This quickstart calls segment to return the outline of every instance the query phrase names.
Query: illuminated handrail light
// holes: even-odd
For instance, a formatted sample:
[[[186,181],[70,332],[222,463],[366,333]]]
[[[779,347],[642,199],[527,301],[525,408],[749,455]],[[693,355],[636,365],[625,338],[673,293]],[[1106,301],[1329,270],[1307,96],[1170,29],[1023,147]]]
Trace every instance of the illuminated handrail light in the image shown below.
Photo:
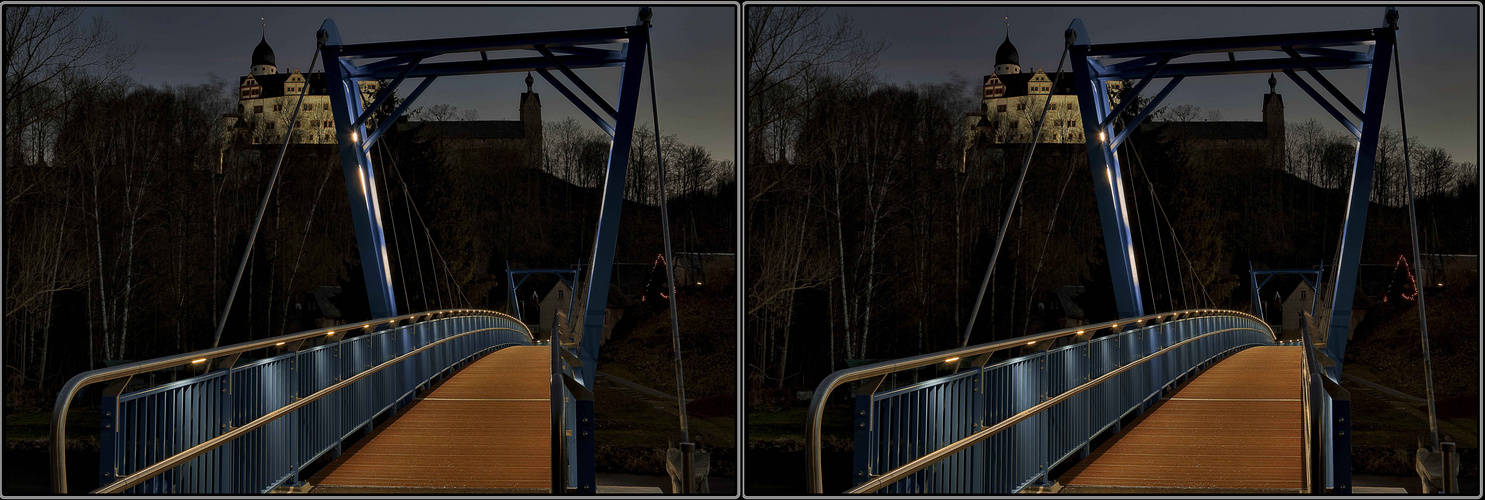
[[[943,360],[946,363],[948,363],[956,361],[960,359],[960,357],[954,357]]]
[[[1028,345],[1032,345],[1036,343],[1036,341],[1030,341],[1026,344]]]
[[[285,342],[279,342],[274,345],[276,346],[281,346],[285,344]]]
[[[196,359],[190,362],[193,364],[196,364],[204,362],[208,359],[206,358],[199,358],[201,359]]]
[[[1077,335],[1081,335],[1085,333],[1085,331],[1083,330],[1079,330],[1074,334]]]

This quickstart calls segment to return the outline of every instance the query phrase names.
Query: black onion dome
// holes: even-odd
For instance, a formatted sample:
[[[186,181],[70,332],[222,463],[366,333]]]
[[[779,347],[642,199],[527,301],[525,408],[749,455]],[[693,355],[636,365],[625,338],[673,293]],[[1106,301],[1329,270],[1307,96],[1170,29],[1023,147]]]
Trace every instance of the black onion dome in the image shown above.
[[[1019,61],[1019,56],[1016,47],[1009,41],[1008,36],[998,49],[996,54],[995,65],[1007,65],[1005,64],[1020,66]]]
[[[256,47],[253,52],[251,62],[251,66],[267,65],[276,67],[276,59],[273,51],[267,43],[264,37]]]

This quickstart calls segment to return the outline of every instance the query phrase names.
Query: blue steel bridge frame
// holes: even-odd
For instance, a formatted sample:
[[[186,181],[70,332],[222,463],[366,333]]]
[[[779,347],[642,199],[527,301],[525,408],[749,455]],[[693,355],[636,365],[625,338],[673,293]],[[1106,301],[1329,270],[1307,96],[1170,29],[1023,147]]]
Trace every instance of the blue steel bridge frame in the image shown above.
[[[581,361],[579,382],[589,390],[593,388],[622,205],[628,155],[631,146],[645,54],[649,39],[651,9],[642,7],[633,26],[482,36],[345,44],[333,20],[326,19],[316,35],[323,55],[333,118],[372,316],[383,319],[397,314],[373,168],[369,150],[436,78],[451,76],[529,72],[538,73],[612,138],[594,246],[590,254],[586,299],[578,357]],[[594,482],[592,403],[578,404],[577,448],[579,492],[591,493]],[[573,71],[577,69],[622,67],[616,108]],[[394,110],[368,134],[367,121],[409,77],[422,79]],[[369,106],[363,102],[358,81],[389,80]],[[433,62],[436,57],[462,54],[465,60]],[[507,54],[520,52],[512,57],[492,58],[491,53]],[[578,97],[580,91],[593,105]]]
[[[571,289],[575,291],[577,284],[576,280],[582,266],[581,261],[576,267],[567,269],[555,268],[511,269],[507,261],[507,284],[511,292],[508,297],[509,305],[513,315],[519,318],[524,318],[523,312],[519,298],[515,292],[532,274],[550,274],[554,275]],[[569,309],[568,313],[570,317],[572,311]],[[521,278],[516,279],[517,275]]]
[[[1323,261],[1317,269],[1278,269],[1254,270],[1250,261],[1250,276],[1251,298],[1253,302],[1254,314],[1267,322],[1266,312],[1261,299],[1260,289],[1265,285],[1276,275],[1297,275],[1316,292],[1311,298],[1310,315],[1315,314],[1319,299],[1320,277],[1324,266]],[[1258,276],[1264,276],[1262,280],[1258,280]]]
[[[1119,162],[1116,152],[1124,140],[1186,77],[1283,72],[1358,139],[1346,212],[1334,274],[1332,300],[1327,326],[1327,350],[1335,363],[1330,376],[1340,376],[1364,234],[1387,81],[1395,39],[1397,9],[1387,8],[1384,26],[1368,29],[1120,43],[1094,44],[1080,19],[1073,19],[1067,34],[1072,41],[1069,51],[1119,318],[1135,318],[1144,314]],[[1320,72],[1346,69],[1368,69],[1363,105],[1358,107]],[[1115,130],[1114,122],[1146,87],[1156,79],[1170,80],[1121,130]],[[1112,80],[1138,81],[1116,106],[1111,106],[1106,82]],[[1300,77],[1305,72],[1323,88],[1322,92]],[[1211,54],[1226,55],[1226,60],[1210,60]]]

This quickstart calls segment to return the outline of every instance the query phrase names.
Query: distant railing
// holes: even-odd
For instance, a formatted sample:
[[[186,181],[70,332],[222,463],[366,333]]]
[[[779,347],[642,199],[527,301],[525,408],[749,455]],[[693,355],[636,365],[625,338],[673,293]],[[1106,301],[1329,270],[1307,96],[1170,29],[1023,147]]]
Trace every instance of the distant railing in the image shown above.
[[[551,399],[552,455],[551,460],[553,494],[565,494],[571,491],[590,493],[595,491],[592,485],[582,485],[578,479],[578,434],[594,432],[595,426],[591,419],[593,407],[593,393],[575,379],[575,370],[582,367],[582,362],[570,351],[572,331],[567,320],[567,313],[559,309],[554,312],[553,326],[546,341],[551,348]],[[591,460],[594,450],[585,450],[583,456]],[[580,422],[579,413],[589,417]]]
[[[301,468],[328,452],[339,454],[342,440],[358,430],[371,431],[374,416],[408,405],[418,389],[482,355],[507,346],[533,344],[526,326],[511,316],[491,311],[457,309],[420,313],[326,328],[85,372],[72,378],[57,397],[52,426],[53,491],[66,494],[65,423],[70,402],[81,387],[109,381],[103,392],[100,449],[100,488],[93,493],[264,493],[288,482],[297,483]],[[128,381],[135,375],[181,366],[197,366],[202,374],[186,379],[125,394]],[[264,350],[266,357],[241,365],[235,363],[243,353]]]
[[[1157,402],[1163,389],[1219,357],[1253,345],[1274,345],[1274,334],[1260,319],[1246,313],[1217,310],[1188,310],[1072,328],[842,370],[827,377],[815,392],[807,430],[809,491],[823,494],[820,423],[830,392],[848,382],[861,381],[856,390],[853,488],[847,493],[1013,493],[1042,478],[1061,461],[1088,449],[1090,438],[1118,424],[1122,416]],[[958,373],[886,391],[879,391],[888,374],[942,363]],[[1052,347],[991,364],[991,356],[1002,349]],[[1060,339],[1072,340],[1071,345],[1053,346]]]
[[[1351,490],[1350,394],[1327,375],[1334,363],[1323,350],[1314,343],[1311,333],[1316,321],[1308,312],[1303,312],[1300,344],[1304,349],[1302,376],[1302,393],[1305,439],[1306,475],[1306,490],[1312,493],[1350,494]]]

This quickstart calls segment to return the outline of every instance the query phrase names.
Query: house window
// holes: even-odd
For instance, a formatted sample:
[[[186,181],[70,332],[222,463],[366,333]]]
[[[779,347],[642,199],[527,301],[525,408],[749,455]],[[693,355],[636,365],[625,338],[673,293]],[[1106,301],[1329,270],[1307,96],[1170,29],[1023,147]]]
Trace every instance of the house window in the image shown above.
[[[557,293],[557,297],[555,297],[559,300],[563,299],[563,292],[562,290],[558,290]]]
[[[303,110],[308,111],[312,111],[313,106],[311,105],[313,104],[305,104]]]
[[[274,111],[279,112],[277,111],[282,111],[282,105],[281,103],[279,104],[275,104],[274,107]]]
[[[1025,103],[1019,103],[1017,107],[1018,111],[1024,111],[1025,109]]]
[[[276,129],[276,124],[273,122],[268,122],[267,125],[267,129],[272,130]]]
[[[1304,291],[1300,291],[1299,299],[1301,300],[1305,300],[1306,298],[1306,292]]]
[[[1000,112],[1005,112],[1007,107],[1005,104],[999,104],[997,107],[997,111]]]
[[[329,104],[324,102],[322,110],[329,110]]]
[[[261,105],[255,105],[254,108],[254,113],[262,113],[263,111],[263,106]]]
[[[1070,110],[1074,109],[1074,104],[1072,103],[1067,103],[1066,108],[1066,109]]]

